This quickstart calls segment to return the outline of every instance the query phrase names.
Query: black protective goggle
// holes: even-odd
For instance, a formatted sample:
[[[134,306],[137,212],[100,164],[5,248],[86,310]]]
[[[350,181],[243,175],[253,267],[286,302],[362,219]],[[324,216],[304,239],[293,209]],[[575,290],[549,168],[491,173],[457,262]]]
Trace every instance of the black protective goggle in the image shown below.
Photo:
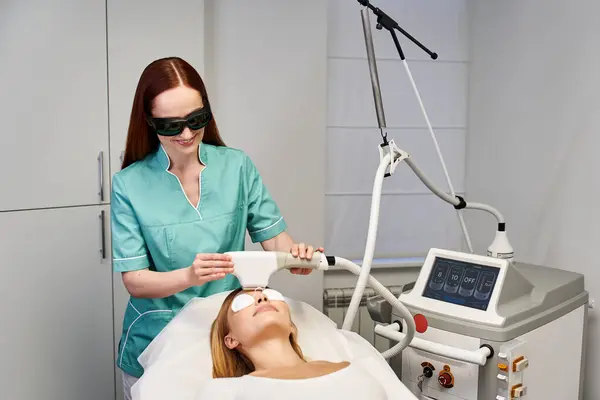
[[[209,104],[205,107],[195,110],[183,118],[158,118],[148,117],[147,119],[148,123],[158,135],[165,136],[175,136],[181,134],[187,125],[192,130],[198,130],[208,125],[212,118],[212,115]]]

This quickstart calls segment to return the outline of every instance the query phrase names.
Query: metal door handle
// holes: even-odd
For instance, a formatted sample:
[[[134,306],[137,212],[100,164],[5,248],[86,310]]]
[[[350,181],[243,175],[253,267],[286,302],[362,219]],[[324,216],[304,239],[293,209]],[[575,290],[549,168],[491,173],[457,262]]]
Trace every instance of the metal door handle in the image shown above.
[[[104,171],[103,164],[104,159],[103,155],[103,151],[100,151],[98,158],[98,165],[99,171],[98,169],[99,179],[99,191],[100,201],[104,201],[104,188],[103,169]]]
[[[100,252],[102,255],[102,259],[106,259],[106,247],[105,243],[106,239],[105,224],[105,212],[106,211],[102,210],[99,217],[101,226],[101,247]]]

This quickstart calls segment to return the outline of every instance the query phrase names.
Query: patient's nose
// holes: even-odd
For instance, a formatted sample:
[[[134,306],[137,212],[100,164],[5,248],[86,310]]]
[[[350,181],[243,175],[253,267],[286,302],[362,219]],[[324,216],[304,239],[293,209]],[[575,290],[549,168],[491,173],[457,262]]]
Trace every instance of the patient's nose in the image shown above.
[[[264,302],[267,302],[268,300],[267,296],[264,293],[260,292],[261,293],[257,293],[255,297],[257,305],[258,304],[260,304]]]

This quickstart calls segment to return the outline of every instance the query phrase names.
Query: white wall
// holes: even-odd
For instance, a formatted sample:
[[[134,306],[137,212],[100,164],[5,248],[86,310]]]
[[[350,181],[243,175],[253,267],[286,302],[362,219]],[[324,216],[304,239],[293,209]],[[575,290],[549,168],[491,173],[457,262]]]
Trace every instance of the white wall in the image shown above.
[[[319,0],[288,1],[264,0],[245,2],[234,0],[206,0],[206,75],[207,87],[218,125],[225,142],[230,146],[242,149],[254,160],[269,191],[281,209],[289,227],[289,232],[296,241],[319,246],[324,245],[324,187],[327,81],[327,13],[326,2]],[[270,283],[292,297],[305,301],[319,309],[322,307],[323,273],[314,272],[309,276],[296,276],[280,271]],[[248,249],[259,248],[256,244]]]
[[[379,162],[378,146],[381,142],[374,105],[359,3],[355,0],[329,0],[328,35],[328,80],[326,234],[327,250],[334,254],[352,259],[362,259],[365,248],[374,176]],[[464,151],[467,122],[468,63],[467,0],[380,0],[372,3],[395,19],[406,30],[440,56],[435,61],[398,32],[399,39],[439,141],[454,187],[458,194],[464,192]],[[462,236],[455,210],[432,194],[403,163],[394,175],[384,183],[376,256],[380,258],[398,258],[424,255],[432,246],[461,249]],[[412,155],[418,165],[442,188],[447,188],[442,168],[414,93],[389,32],[376,30],[376,18],[370,12],[372,30],[389,137]],[[409,270],[380,272],[378,277],[390,283],[398,283],[415,277],[415,268]],[[336,273],[326,276],[326,287],[354,286],[355,280]]]
[[[597,17],[600,13],[600,2],[547,0],[529,1],[473,1],[472,17],[469,128],[467,147],[466,190],[469,199],[493,204],[506,215],[508,232],[518,260],[584,273],[587,287],[592,299],[600,292],[600,273],[596,252],[600,238],[598,227],[600,220],[598,173],[600,164],[597,154],[600,147],[600,99],[600,54],[597,50],[600,33]],[[585,399],[600,399],[600,383],[596,378],[600,357],[598,319],[593,309],[589,319]],[[478,252],[485,251],[493,236],[493,221],[485,215],[469,214],[468,223]]]

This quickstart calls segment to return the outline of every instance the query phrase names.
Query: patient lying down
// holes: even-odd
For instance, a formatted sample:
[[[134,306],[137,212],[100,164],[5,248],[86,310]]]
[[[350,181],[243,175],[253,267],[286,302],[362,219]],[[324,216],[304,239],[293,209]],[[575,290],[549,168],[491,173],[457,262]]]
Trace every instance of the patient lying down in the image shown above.
[[[211,350],[213,361],[213,378],[222,378],[209,381],[201,390],[197,399],[234,399],[245,400],[258,399],[262,400],[281,399],[319,399],[334,398],[370,400],[388,399],[384,388],[366,369],[360,367],[360,363],[348,362],[335,363],[324,361],[307,361],[297,343],[297,329],[291,319],[289,307],[280,293],[271,289],[245,290],[238,289],[232,292],[224,301],[211,330]]]

